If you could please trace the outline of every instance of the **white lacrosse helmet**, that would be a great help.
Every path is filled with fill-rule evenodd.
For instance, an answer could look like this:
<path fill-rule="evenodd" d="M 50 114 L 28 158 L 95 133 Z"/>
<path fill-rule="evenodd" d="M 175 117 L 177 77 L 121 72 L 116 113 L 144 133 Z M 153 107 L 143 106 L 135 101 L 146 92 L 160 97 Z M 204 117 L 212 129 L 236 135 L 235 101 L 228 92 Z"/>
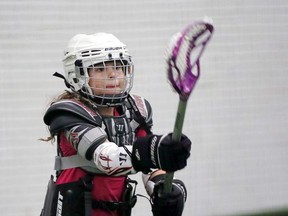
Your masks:
<path fill-rule="evenodd" d="M 124 44 L 117 38 L 114 35 L 106 33 L 98 33 L 90 35 L 82 34 L 75 35 L 68 43 L 68 45 L 64 52 L 64 57 L 63 61 L 65 72 L 65 77 L 70 86 L 73 91 L 79 91 L 83 96 L 93 100 L 98 106 L 114 106 L 122 104 L 128 95 L 132 87 L 133 83 L 134 70 L 132 61 L 125 44 Z M 105 62 L 113 62 L 116 66 L 116 61 L 121 63 L 121 67 L 124 73 L 124 77 L 121 78 L 124 83 L 124 87 L 116 93 L 111 92 L 103 94 L 95 94 L 89 84 L 89 78 L 88 69 L 100 64 L 102 65 L 102 70 L 105 70 Z M 102 82 L 106 82 L 104 78 Z M 112 79 L 118 79 L 116 77 Z"/>

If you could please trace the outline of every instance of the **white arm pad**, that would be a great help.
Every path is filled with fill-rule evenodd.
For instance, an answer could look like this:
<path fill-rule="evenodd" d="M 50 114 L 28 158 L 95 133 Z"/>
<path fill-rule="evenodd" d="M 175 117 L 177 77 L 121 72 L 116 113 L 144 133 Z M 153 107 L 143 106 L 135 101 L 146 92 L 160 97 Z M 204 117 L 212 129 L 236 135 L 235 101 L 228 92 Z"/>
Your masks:
<path fill-rule="evenodd" d="M 151 175 L 149 174 L 144 174 L 143 172 L 142 176 L 142 180 L 145 187 L 146 191 L 149 196 L 151 196 L 153 192 L 155 183 L 154 182 L 150 180 Z"/>
<path fill-rule="evenodd" d="M 93 155 L 94 162 L 96 165 L 98 169 L 109 175 L 118 176 L 123 175 L 132 174 L 136 173 L 132 165 L 131 158 L 128 154 L 123 147 L 118 147 L 115 143 L 111 142 L 105 142 L 97 147 Z M 131 152 L 132 152 L 132 146 L 124 146 Z"/>

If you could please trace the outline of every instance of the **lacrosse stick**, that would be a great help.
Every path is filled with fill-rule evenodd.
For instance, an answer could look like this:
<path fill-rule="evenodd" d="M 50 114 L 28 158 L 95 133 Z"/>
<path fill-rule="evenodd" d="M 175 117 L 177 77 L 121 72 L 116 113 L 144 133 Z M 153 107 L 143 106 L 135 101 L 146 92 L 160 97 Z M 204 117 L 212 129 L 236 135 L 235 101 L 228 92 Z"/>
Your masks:
<path fill-rule="evenodd" d="M 170 83 L 174 89 L 179 95 L 179 101 L 177 113 L 173 132 L 172 136 L 172 140 L 176 142 L 180 141 L 181 137 L 185 114 L 187 102 L 192 91 L 199 77 L 200 73 L 200 58 L 208 43 L 213 33 L 214 28 L 212 24 L 212 19 L 206 18 L 201 21 L 197 21 L 189 25 L 182 31 L 176 34 L 171 38 L 170 45 L 166 56 L 167 66 L 168 79 Z M 172 181 L 174 176 L 174 172 L 169 172 L 165 174 L 164 189 L 164 193 L 169 193 L 172 189 Z"/>

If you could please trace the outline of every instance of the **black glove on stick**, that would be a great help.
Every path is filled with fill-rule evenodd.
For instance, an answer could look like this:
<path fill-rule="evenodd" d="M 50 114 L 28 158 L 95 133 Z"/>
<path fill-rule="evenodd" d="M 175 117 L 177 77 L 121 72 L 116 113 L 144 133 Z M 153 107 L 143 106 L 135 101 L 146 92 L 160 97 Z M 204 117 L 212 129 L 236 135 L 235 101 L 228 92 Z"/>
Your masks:
<path fill-rule="evenodd" d="M 160 136 L 158 135 L 148 135 L 142 138 L 138 138 L 133 144 L 132 157 L 132 163 L 135 170 L 145 172 L 149 172 L 151 168 L 158 168 L 169 172 L 173 172 L 179 170 L 183 168 L 187 165 L 187 160 L 190 155 L 191 145 L 191 141 L 187 136 L 183 135 L 181 137 L 180 142 L 177 143 L 172 140 L 172 133 Z"/>
<path fill-rule="evenodd" d="M 181 180 L 174 179 L 172 182 L 172 191 L 168 193 L 163 193 L 164 185 L 164 181 L 161 181 L 155 184 L 152 196 L 152 208 L 153 216 L 167 216 L 165 215 L 174 216 L 181 216 L 184 209 L 184 205 L 187 198 L 187 192 L 186 188 L 184 184 Z"/>

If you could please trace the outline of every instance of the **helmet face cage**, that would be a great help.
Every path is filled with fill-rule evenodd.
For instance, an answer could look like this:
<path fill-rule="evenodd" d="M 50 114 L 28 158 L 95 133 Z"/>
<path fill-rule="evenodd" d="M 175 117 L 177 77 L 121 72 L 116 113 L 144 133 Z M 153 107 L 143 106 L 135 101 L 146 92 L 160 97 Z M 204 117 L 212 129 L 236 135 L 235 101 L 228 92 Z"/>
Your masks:
<path fill-rule="evenodd" d="M 75 74 L 79 74 L 81 78 L 80 79 L 82 83 L 81 93 L 91 99 L 99 106 L 116 106 L 121 104 L 125 100 L 133 85 L 134 70 L 132 61 L 128 57 L 127 59 L 121 58 L 114 58 L 116 59 L 104 60 L 104 59 L 100 62 L 97 61 L 98 63 L 87 66 L 88 62 L 92 63 L 91 60 L 85 62 L 80 66 L 75 66 L 76 71 L 80 71 Z"/>
<path fill-rule="evenodd" d="M 66 75 L 66 79 L 69 83 L 73 91 L 78 91 L 85 97 L 91 99 L 99 106 L 107 107 L 121 105 L 128 95 L 133 85 L 134 69 L 134 65 L 124 43 L 120 42 L 114 35 L 103 33 L 99 33 L 92 35 L 77 35 L 73 38 L 71 40 L 67 50 L 65 53 L 65 57 L 63 61 Z"/>

